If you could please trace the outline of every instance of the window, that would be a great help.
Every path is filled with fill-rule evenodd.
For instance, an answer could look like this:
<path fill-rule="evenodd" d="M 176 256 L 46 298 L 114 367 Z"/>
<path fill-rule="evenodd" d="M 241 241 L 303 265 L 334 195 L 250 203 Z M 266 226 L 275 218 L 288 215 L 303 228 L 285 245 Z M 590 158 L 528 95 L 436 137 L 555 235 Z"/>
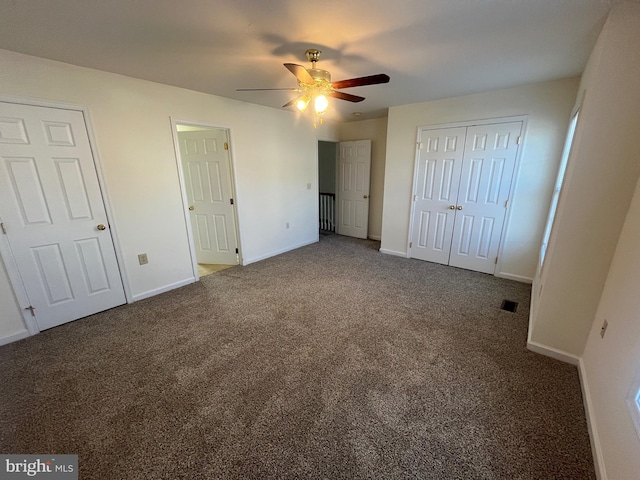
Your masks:
<path fill-rule="evenodd" d="M 627 395 L 626 401 L 628 409 L 631 415 L 637 433 L 640 438 L 640 371 L 638 371 L 632 384 Z"/>
<path fill-rule="evenodd" d="M 579 114 L 579 107 L 573 115 L 570 122 L 560 163 L 557 177 L 552 196 L 551 203 L 543 236 L 540 254 L 540 268 L 544 265 L 545 256 L 557 208 L 560 192 L 562 188 L 568 160 L 571 149 L 576 127 Z"/>

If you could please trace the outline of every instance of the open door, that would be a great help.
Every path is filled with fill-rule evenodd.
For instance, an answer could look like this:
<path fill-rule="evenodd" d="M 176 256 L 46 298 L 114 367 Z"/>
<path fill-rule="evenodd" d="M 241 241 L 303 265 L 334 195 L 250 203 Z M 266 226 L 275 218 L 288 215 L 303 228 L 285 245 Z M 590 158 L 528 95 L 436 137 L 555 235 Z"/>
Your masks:
<path fill-rule="evenodd" d="M 210 127 L 200 127 L 177 125 L 177 135 L 185 188 L 197 264 L 235 265 L 239 263 L 239 254 L 237 236 L 235 202 L 233 195 L 231 162 L 227 130 Z"/>

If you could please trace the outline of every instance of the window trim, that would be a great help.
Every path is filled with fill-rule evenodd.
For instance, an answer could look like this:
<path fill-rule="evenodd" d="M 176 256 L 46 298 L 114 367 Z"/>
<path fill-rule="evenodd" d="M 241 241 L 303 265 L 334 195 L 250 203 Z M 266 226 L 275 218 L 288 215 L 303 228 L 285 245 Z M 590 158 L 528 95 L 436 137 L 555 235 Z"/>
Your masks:
<path fill-rule="evenodd" d="M 569 124 L 565 138 L 565 141 L 556 179 L 553 190 L 549 209 L 543 233 L 542 241 L 540 247 L 538 268 L 543 272 L 547 253 L 548 247 L 556 217 L 559 199 L 567 172 L 568 162 L 572 150 L 577 128 L 578 120 L 584 98 L 584 94 L 582 98 L 572 110 Z"/>
<path fill-rule="evenodd" d="M 640 369 L 639 369 L 630 387 L 625 400 L 626 405 L 632 418 L 635 429 L 638 436 L 640 439 Z"/>

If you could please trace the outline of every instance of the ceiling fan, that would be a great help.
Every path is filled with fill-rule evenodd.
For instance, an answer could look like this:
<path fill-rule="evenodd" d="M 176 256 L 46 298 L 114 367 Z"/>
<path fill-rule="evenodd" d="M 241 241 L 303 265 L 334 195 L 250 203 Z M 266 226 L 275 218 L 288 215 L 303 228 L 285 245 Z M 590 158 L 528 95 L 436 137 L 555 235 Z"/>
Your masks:
<path fill-rule="evenodd" d="M 330 72 L 316 67 L 321 51 L 314 49 L 308 49 L 305 53 L 312 65 L 312 69 L 307 69 L 303 66 L 291 63 L 285 63 L 284 65 L 298 80 L 298 88 L 283 88 L 237 89 L 237 91 L 266 91 L 270 90 L 293 91 L 302 93 L 298 97 L 286 103 L 283 108 L 295 105 L 300 111 L 304 111 L 313 100 L 315 115 L 321 115 L 325 113 L 328 107 L 328 97 L 354 102 L 364 101 L 364 97 L 354 95 L 338 91 L 340 89 L 385 83 L 389 83 L 390 77 L 385 74 L 379 74 L 332 82 Z"/>

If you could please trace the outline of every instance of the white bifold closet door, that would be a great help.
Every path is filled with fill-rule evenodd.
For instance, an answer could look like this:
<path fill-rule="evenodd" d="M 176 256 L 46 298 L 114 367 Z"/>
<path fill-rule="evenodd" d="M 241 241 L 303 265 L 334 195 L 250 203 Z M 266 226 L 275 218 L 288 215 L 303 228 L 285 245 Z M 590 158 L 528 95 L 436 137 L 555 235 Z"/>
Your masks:
<path fill-rule="evenodd" d="M 411 225 L 410 256 L 415 258 L 493 274 L 495 269 L 513 177 L 522 122 L 508 122 L 473 126 L 436 129 L 424 129 L 420 131 L 420 146 L 416 168 L 413 215 Z"/>

